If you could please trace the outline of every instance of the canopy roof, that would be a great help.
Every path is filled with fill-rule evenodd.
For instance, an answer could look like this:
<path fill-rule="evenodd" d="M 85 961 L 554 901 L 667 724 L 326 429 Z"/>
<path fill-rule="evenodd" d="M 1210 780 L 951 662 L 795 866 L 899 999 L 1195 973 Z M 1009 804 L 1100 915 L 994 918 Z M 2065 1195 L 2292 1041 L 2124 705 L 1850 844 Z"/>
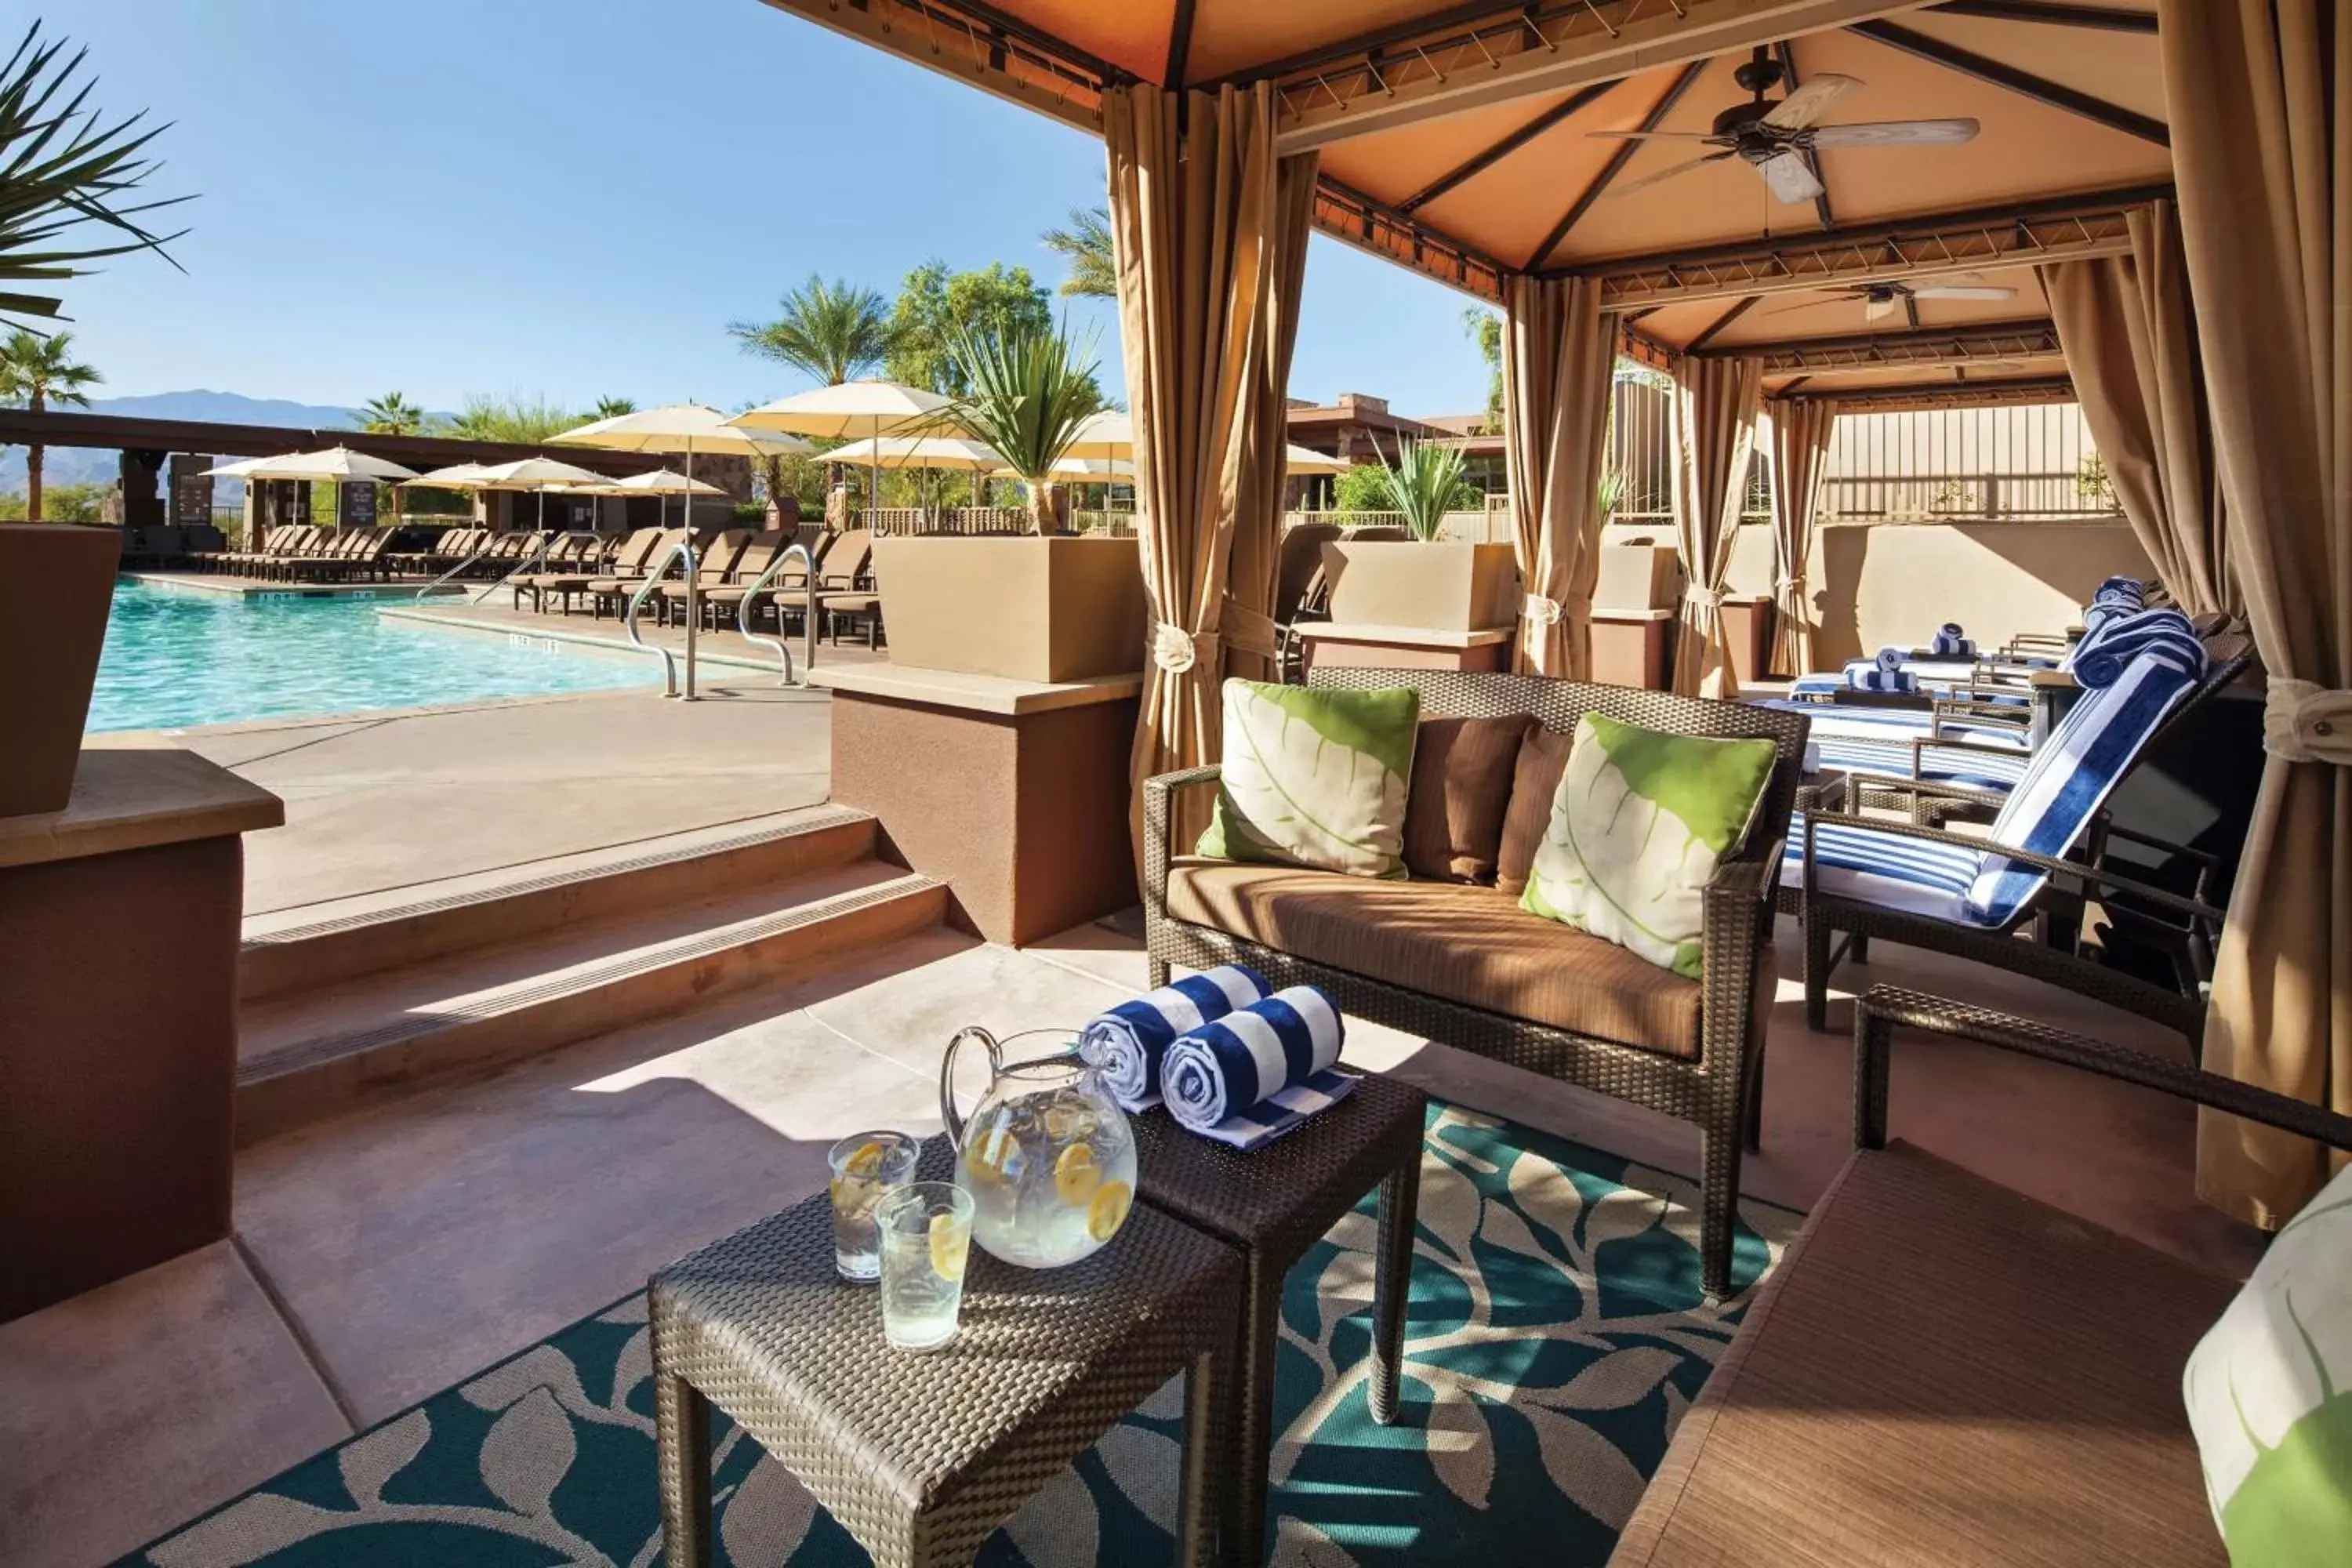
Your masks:
<path fill-rule="evenodd" d="M 772 3 L 1087 130 L 1097 129 L 1101 89 L 1132 80 L 1202 87 L 1272 83 L 1283 150 L 1321 152 L 1315 223 L 1324 232 L 1492 300 L 1511 273 L 1596 275 L 1626 321 L 1631 351 L 1657 362 L 1675 352 L 1769 352 L 1767 387 L 1887 398 L 1974 393 L 1969 401 L 2067 395 L 2033 261 L 2124 253 L 2126 208 L 2168 193 L 2171 175 L 2154 0 L 872 0 L 861 8 L 816 0 Z M 1969 119 L 1980 127 L 1963 145 L 1827 147 L 1809 154 L 1823 191 L 1818 200 L 1785 204 L 1737 156 L 1643 188 L 1612 195 L 1713 148 L 1686 140 L 1619 141 L 1594 132 L 1709 132 L 1718 113 L 1755 100 L 1734 76 L 1759 46 L 1783 72 L 1768 97 L 1833 74 L 1856 80 L 1818 123 Z M 1965 286 L 2013 290 L 2002 300 L 1906 299 L 1868 321 L 1854 289 L 1953 276 Z"/>

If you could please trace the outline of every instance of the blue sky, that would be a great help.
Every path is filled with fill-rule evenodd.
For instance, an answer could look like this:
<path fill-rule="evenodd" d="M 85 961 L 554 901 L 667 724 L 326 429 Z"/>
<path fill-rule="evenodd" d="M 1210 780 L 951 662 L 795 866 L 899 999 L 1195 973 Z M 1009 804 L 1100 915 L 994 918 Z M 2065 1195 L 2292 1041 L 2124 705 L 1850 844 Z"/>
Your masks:
<path fill-rule="evenodd" d="M 193 231 L 174 247 L 185 276 L 150 258 L 127 258 L 68 288 L 81 348 L 117 395 L 202 387 L 339 405 L 396 388 L 430 407 L 455 408 L 467 394 L 520 392 L 579 405 L 604 395 L 732 405 L 795 390 L 794 372 L 741 355 L 722 331 L 814 270 L 894 289 L 903 272 L 934 255 L 961 268 L 1002 258 L 1058 283 L 1060 266 L 1037 237 L 1073 205 L 1102 200 L 1103 154 L 1091 139 L 751 0 L 405 0 L 395 7 L 334 0 L 65 0 L 46 23 L 89 46 L 101 104 L 169 118 L 159 192 L 198 194 L 181 210 Z M 1318 237 L 1313 246 L 1292 393 L 1325 402 L 1343 389 L 1385 395 L 1403 413 L 1458 412 L 1483 405 L 1485 373 L 1461 327 L 1464 296 Z M 1072 319 L 1094 325 L 1116 387 L 1117 323 L 1108 305 L 1074 301 Z"/>

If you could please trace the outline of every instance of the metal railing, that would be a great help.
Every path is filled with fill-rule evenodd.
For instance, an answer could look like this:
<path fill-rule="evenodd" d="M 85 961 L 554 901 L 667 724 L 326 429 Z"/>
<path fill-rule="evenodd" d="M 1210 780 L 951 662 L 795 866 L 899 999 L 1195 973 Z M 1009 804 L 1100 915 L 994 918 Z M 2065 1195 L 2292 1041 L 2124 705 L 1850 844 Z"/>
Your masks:
<path fill-rule="evenodd" d="M 499 536 L 492 533 L 470 554 L 439 576 L 417 590 L 414 599 L 420 603 L 437 592 L 446 584 L 466 573 L 484 558 L 494 546 Z"/>
<path fill-rule="evenodd" d="M 469 601 L 469 605 L 479 605 L 500 588 L 509 585 L 516 578 L 545 566 L 548 552 L 561 534 L 542 531 L 539 537 L 536 547 L 510 572 L 500 577 L 495 577 Z"/>
<path fill-rule="evenodd" d="M 793 680 L 793 659 L 789 647 L 782 638 L 783 621 L 782 591 L 775 592 L 779 637 L 772 639 L 751 632 L 750 619 L 756 598 L 796 556 L 803 564 L 805 586 L 804 626 L 804 671 L 813 668 L 816 659 L 817 630 L 817 582 L 814 558 L 808 548 L 796 542 L 777 554 L 747 589 L 737 608 L 737 630 L 747 640 L 774 647 L 780 658 L 782 671 L 780 685 L 789 687 L 806 682 Z"/>
<path fill-rule="evenodd" d="M 625 630 L 631 643 L 639 649 L 658 654 L 664 662 L 665 698 L 680 697 L 675 652 L 664 646 L 646 644 L 639 631 L 636 618 L 645 601 L 661 583 L 671 562 L 683 559 L 685 584 L 694 584 L 698 568 L 691 534 L 677 542 L 648 569 L 647 575 L 630 596 L 624 616 Z M 689 658 L 685 700 L 695 700 L 693 664 Z"/>

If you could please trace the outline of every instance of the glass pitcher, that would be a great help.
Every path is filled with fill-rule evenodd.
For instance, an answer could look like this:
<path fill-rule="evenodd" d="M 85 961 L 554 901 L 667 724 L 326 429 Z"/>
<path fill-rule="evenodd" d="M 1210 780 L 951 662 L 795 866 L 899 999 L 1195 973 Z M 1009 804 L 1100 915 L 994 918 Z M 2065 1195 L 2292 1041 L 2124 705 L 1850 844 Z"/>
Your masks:
<path fill-rule="evenodd" d="M 950 1043 L 940 1068 L 941 1119 L 957 1152 L 956 1181 L 973 1200 L 972 1240 L 992 1256 L 1021 1268 L 1049 1268 L 1077 1262 L 1106 1245 L 1123 1225 L 1134 1201 L 1138 1159 L 1129 1121 L 1066 1035 L 1045 1030 L 1010 1037 L 1010 1042 L 1054 1039 L 1058 1047 L 1050 1054 L 1008 1064 L 1002 1043 L 982 1027 L 961 1029 Z M 960 1048 L 970 1039 L 983 1045 L 990 1063 L 990 1084 L 968 1119 L 957 1108 L 952 1076 Z"/>

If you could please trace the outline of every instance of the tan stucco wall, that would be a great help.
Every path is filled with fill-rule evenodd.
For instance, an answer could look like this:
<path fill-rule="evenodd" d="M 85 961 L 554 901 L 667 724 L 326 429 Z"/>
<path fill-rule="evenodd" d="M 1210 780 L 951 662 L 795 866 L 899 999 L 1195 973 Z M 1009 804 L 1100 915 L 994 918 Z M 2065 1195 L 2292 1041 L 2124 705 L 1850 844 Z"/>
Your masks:
<path fill-rule="evenodd" d="M 1826 668 L 1887 645 L 1918 645 L 1947 619 L 1959 622 L 1980 646 L 2005 640 L 2021 630 L 2057 630 L 2073 624 L 2099 581 L 2112 574 L 2150 574 L 2153 566 L 2126 523 L 1831 525 L 1822 531 L 1812 575 L 1818 621 L 1817 662 Z"/>

